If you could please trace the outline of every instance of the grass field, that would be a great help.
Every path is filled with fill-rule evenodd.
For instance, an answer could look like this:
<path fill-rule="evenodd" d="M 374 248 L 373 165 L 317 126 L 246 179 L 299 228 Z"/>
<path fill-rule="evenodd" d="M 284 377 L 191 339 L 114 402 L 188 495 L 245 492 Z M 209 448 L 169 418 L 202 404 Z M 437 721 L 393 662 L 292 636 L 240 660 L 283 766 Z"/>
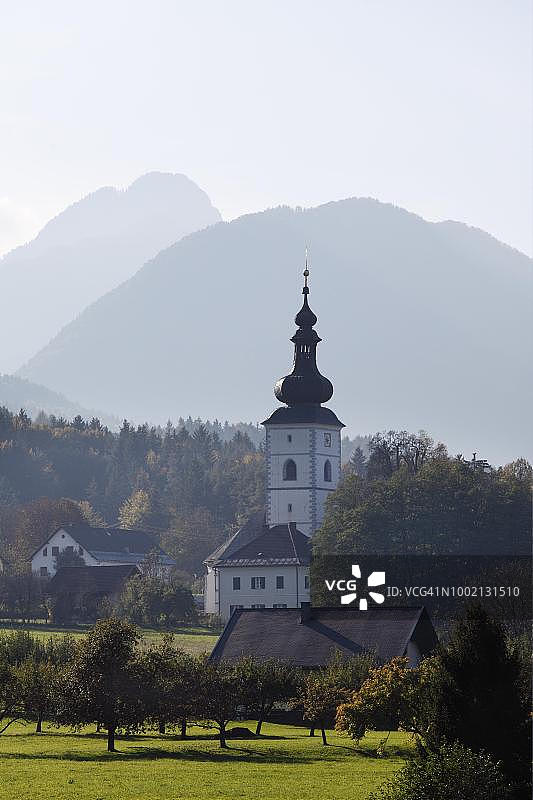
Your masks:
<path fill-rule="evenodd" d="M 218 634 L 214 634 L 207 629 L 199 627 L 192 627 L 177 630 L 173 632 L 175 644 L 187 652 L 196 655 L 211 651 L 218 638 Z M 67 628 L 39 624 L 31 625 L 12 627 L 0 627 L 0 634 L 23 629 L 28 631 L 33 635 L 46 639 L 54 635 L 69 633 L 74 636 L 83 635 L 91 626 L 82 626 Z M 148 644 L 158 640 L 161 636 L 161 632 L 153 629 L 139 629 L 143 642 Z"/>
<path fill-rule="evenodd" d="M 236 798 L 268 800 L 366 800 L 370 792 L 401 766 L 412 746 L 407 734 L 392 733 L 388 743 L 386 757 L 376 758 L 375 749 L 383 733 L 370 733 L 357 748 L 347 737 L 329 733 L 330 746 L 323 747 L 319 736 L 311 739 L 304 728 L 264 724 L 262 738 L 249 740 L 231 740 L 227 751 L 222 751 L 212 733 L 200 728 L 189 728 L 190 738 L 182 742 L 178 736 L 139 735 L 117 740 L 117 753 L 107 754 L 104 734 L 94 734 L 94 727 L 77 734 L 45 725 L 43 735 L 33 733 L 33 725 L 15 725 L 0 737 L 0 798 L 7 800 L 131 800 L 232 800 Z"/>

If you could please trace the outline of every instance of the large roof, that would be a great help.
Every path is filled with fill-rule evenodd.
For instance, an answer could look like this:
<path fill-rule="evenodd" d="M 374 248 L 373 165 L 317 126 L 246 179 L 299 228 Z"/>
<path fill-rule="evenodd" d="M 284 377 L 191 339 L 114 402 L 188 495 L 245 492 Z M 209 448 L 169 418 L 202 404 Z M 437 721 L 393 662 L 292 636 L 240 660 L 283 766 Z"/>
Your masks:
<path fill-rule="evenodd" d="M 259 513 L 252 516 L 242 528 L 206 559 L 207 563 L 219 567 L 268 566 L 293 565 L 308 565 L 310 561 L 310 540 L 307 536 L 297 529 L 294 523 L 267 527 L 263 513 Z"/>
<path fill-rule="evenodd" d="M 338 650 L 348 656 L 366 652 L 374 652 L 378 661 L 384 663 L 392 658 L 405 655 L 408 642 L 414 639 L 423 655 L 429 653 L 437 645 L 437 638 L 431 622 L 424 608 L 386 607 L 363 612 L 337 608 L 289 609 L 238 609 L 234 611 L 211 655 L 211 659 L 234 662 L 244 655 L 264 659 L 271 657 L 288 661 L 301 667 L 314 667 L 327 664 Z"/>
<path fill-rule="evenodd" d="M 170 566 L 177 564 L 158 545 L 153 535 L 145 531 L 116 528 L 96 528 L 84 523 L 70 523 L 59 526 L 54 532 L 61 530 L 67 531 L 79 545 L 99 560 L 106 560 L 125 561 L 133 564 L 138 562 L 138 556 L 145 556 L 151 553 L 157 553 L 160 557 L 163 564 Z M 36 552 L 47 542 L 43 542 Z M 48 537 L 47 541 L 52 537 Z"/>
<path fill-rule="evenodd" d="M 226 566 L 230 567 L 249 566 L 304 565 L 308 565 L 310 561 L 310 539 L 296 528 L 294 524 L 285 524 L 266 529 L 261 535 L 231 554 L 220 559 L 216 562 L 216 566 Z"/>
<path fill-rule="evenodd" d="M 115 565 L 111 566 L 69 566 L 61 567 L 49 582 L 46 590 L 50 595 L 71 594 L 101 594 L 112 595 L 120 590 L 127 579 L 140 572 L 136 566 L 126 565 Z"/>

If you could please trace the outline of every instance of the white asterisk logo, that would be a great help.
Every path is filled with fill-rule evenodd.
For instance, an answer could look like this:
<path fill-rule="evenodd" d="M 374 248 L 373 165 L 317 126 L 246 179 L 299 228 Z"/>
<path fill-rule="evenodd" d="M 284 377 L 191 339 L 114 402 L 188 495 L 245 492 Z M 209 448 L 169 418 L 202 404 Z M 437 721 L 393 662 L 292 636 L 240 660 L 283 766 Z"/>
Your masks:
<path fill-rule="evenodd" d="M 374 571 L 367 577 L 367 587 L 374 587 L 385 585 L 385 571 Z M 341 595 L 341 604 L 345 605 L 350 604 L 356 599 L 356 592 L 351 592 L 346 594 Z M 368 591 L 369 596 L 375 603 L 382 604 L 385 598 L 383 594 L 378 592 Z M 361 579 L 361 571 L 359 565 L 352 565 L 352 575 L 357 579 Z M 368 600 L 362 597 L 359 601 L 359 609 L 365 612 L 368 608 Z"/>

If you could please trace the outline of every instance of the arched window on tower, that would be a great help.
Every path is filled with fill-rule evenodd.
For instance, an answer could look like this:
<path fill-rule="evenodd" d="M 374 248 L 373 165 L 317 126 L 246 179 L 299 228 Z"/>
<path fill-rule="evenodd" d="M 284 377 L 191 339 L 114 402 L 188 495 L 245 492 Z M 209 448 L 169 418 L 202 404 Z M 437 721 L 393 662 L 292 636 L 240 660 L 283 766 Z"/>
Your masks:
<path fill-rule="evenodd" d="M 297 469 L 296 464 L 293 459 L 288 459 L 283 466 L 283 481 L 297 481 Z"/>
<path fill-rule="evenodd" d="M 324 481 L 327 482 L 331 482 L 332 480 L 332 473 L 331 462 L 327 459 L 324 464 Z"/>

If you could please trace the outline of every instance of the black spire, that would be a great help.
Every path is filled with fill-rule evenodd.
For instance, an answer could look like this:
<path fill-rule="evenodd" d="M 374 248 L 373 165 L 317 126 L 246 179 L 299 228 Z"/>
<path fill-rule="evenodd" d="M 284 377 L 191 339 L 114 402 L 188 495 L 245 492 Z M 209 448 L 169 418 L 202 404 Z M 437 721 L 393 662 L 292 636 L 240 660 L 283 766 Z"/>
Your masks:
<path fill-rule="evenodd" d="M 308 296 L 309 292 L 308 281 L 309 272 L 306 258 L 306 266 L 304 271 L 303 304 L 295 319 L 298 329 L 291 340 L 294 344 L 294 362 L 292 372 L 278 381 L 275 386 L 274 391 L 276 398 L 281 402 L 289 406 L 304 404 L 319 405 L 328 401 L 333 396 L 333 387 L 331 382 L 320 374 L 316 362 L 316 348 L 321 339 L 313 328 L 317 321 L 317 317 L 310 308 L 308 304 Z"/>

